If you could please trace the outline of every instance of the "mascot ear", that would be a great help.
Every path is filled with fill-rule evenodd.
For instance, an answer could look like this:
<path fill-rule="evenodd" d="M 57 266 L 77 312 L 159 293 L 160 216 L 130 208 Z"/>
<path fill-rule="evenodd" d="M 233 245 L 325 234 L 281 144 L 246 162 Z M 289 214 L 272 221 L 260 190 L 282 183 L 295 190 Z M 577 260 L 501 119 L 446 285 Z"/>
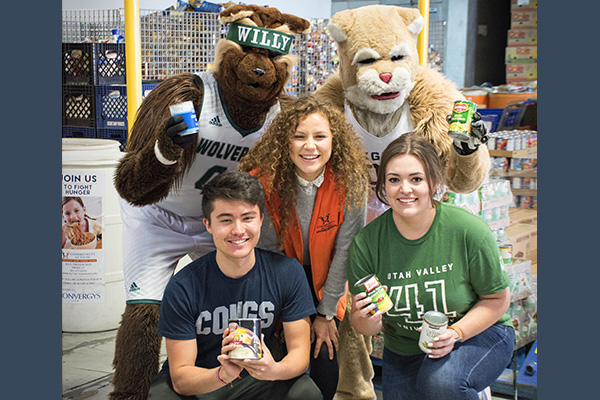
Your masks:
<path fill-rule="evenodd" d="M 261 27 L 280 30 L 284 32 L 289 31 L 290 34 L 306 33 L 310 33 L 310 22 L 302 18 L 289 14 L 280 13 L 276 8 L 270 7 L 262 7 L 254 5 L 247 5 L 239 4 L 228 8 L 220 13 L 220 20 L 223 25 L 234 22 L 244 23 Z"/>
<path fill-rule="evenodd" d="M 337 43 L 341 43 L 347 40 L 348 36 L 345 31 L 350 30 L 353 25 L 354 27 L 355 18 L 353 9 L 347 9 L 334 14 L 326 28 L 327 31 L 332 39 Z"/>
<path fill-rule="evenodd" d="M 409 31 L 415 35 L 418 35 L 424 27 L 425 21 L 418 9 L 414 8 L 398 8 L 398 14 L 405 22 Z"/>
<path fill-rule="evenodd" d="M 282 13 L 281 15 L 283 20 L 282 22 L 289 27 L 291 31 L 297 34 L 306 34 L 310 33 L 310 22 L 302 18 L 293 15 Z"/>
<path fill-rule="evenodd" d="M 348 37 L 343 31 L 341 27 L 333 22 L 330 22 L 326 27 L 327 30 L 330 36 L 335 42 L 340 43 L 345 41 L 349 38 Z"/>
<path fill-rule="evenodd" d="M 222 11 L 219 15 L 220 21 L 223 25 L 227 25 L 229 23 L 235 22 L 243 19 L 251 17 L 254 12 L 249 6 L 243 5 L 235 5 Z"/>

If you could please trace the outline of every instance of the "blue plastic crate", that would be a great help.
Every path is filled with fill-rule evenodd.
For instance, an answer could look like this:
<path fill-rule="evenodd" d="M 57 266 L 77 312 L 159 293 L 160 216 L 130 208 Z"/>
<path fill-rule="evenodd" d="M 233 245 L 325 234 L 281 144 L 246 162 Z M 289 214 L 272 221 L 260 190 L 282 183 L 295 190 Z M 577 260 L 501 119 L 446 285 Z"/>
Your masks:
<path fill-rule="evenodd" d="M 102 139 L 117 140 L 121 144 L 120 147 L 121 151 L 124 151 L 127 142 L 128 134 L 128 129 L 110 128 L 97 128 L 97 138 Z"/>
<path fill-rule="evenodd" d="M 482 108 L 477 110 L 477 112 L 480 113 L 481 117 L 489 132 L 497 132 L 498 125 L 504 109 L 498 108 Z"/>
<path fill-rule="evenodd" d="M 151 91 L 159 85 L 161 81 L 142 81 L 142 100 L 144 100 Z"/>
<path fill-rule="evenodd" d="M 62 43 L 62 78 L 63 84 L 76 85 L 101 85 L 126 84 L 125 44 L 109 43 Z"/>
<path fill-rule="evenodd" d="M 96 128 L 85 127 L 77 126 L 66 126 L 62 125 L 62 138 L 96 138 Z"/>
<path fill-rule="evenodd" d="M 126 85 L 114 85 L 110 86 L 95 86 L 96 108 L 96 128 L 127 128 L 127 89 Z"/>
<path fill-rule="evenodd" d="M 62 85 L 62 125 L 71 126 L 82 126 L 96 128 L 96 106 L 95 87 L 87 85 Z"/>

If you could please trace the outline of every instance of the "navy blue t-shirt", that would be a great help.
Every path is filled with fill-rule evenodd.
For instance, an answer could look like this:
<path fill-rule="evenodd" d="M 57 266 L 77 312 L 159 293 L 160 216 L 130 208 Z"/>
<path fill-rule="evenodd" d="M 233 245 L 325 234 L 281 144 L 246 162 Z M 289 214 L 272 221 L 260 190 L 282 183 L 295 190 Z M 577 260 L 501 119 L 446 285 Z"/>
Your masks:
<path fill-rule="evenodd" d="M 213 368 L 219 365 L 217 358 L 221 350 L 222 334 L 227 327 L 229 318 L 260 318 L 266 346 L 270 348 L 270 344 L 280 319 L 284 322 L 296 321 L 316 312 L 304 270 L 297 260 L 275 253 L 255 248 L 256 261 L 254 267 L 243 277 L 235 279 L 223 275 L 216 262 L 216 251 L 209 253 L 185 266 L 171 279 L 166 287 L 161 305 L 158 332 L 163 337 L 176 340 L 187 340 L 196 339 L 198 352 L 195 366 Z M 168 360 L 163 364 L 163 369 L 168 369 Z"/>

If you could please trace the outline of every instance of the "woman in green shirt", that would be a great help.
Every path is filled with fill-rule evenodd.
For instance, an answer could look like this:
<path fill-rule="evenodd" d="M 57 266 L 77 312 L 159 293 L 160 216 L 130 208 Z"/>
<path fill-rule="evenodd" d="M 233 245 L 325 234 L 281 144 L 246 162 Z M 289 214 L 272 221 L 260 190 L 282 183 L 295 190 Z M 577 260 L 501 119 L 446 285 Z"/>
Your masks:
<path fill-rule="evenodd" d="M 384 344 L 382 379 L 384 398 L 403 399 L 478 399 L 478 393 L 495 381 L 510 361 L 514 342 L 514 332 L 507 312 L 510 302 L 509 280 L 502 267 L 500 253 L 489 226 L 480 218 L 459 207 L 435 200 L 444 187 L 442 167 L 434 148 L 427 140 L 412 134 L 406 134 L 391 142 L 382 155 L 376 189 L 377 197 L 391 208 L 366 226 L 353 240 L 348 257 L 348 279 L 353 298 L 351 321 L 357 332 L 372 336 L 383 330 Z M 387 289 L 394 306 L 385 314 L 371 312 L 376 306 L 354 283 L 373 272 Z M 449 328 L 430 343 L 425 355 L 418 346 L 419 331 L 424 314 L 432 309 L 447 315 Z"/>

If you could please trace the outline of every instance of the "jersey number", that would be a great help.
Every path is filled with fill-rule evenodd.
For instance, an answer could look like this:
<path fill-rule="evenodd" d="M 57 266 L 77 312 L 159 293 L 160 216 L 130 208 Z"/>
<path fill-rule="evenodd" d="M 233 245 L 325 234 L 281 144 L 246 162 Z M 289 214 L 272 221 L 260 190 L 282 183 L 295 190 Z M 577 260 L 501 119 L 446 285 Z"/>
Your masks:
<path fill-rule="evenodd" d="M 221 174 L 222 173 L 228 169 L 226 167 L 218 166 L 214 166 L 207 170 L 207 171 L 195 184 L 195 188 L 201 190 L 203 185 L 215 175 Z"/>
<path fill-rule="evenodd" d="M 388 315 L 393 316 L 401 316 L 405 317 L 407 322 L 420 322 L 427 311 L 424 306 L 419 300 L 419 291 L 420 287 L 416 284 L 412 284 L 401 286 L 392 286 L 388 292 L 393 303 L 394 307 L 388 311 Z M 427 299 L 426 303 L 430 304 L 434 304 L 435 310 L 443 313 L 450 318 L 456 316 L 456 312 L 449 312 L 448 309 L 446 295 L 445 280 L 437 280 L 433 281 L 427 281 L 423 284 Z"/>

